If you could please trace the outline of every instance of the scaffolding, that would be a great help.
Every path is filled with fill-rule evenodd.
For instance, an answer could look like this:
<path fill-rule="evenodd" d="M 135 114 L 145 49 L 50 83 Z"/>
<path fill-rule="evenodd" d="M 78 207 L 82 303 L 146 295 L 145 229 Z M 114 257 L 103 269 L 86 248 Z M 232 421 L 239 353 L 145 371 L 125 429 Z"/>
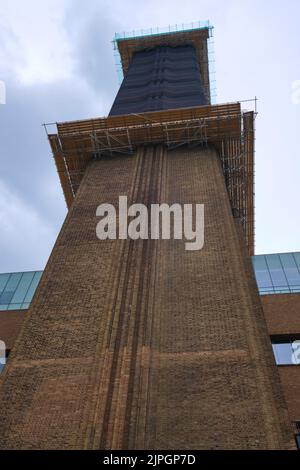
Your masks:
<path fill-rule="evenodd" d="M 253 202 L 254 166 L 254 121 L 257 111 L 242 111 L 240 102 L 227 104 L 203 106 L 109 117 L 51 124 L 44 124 L 46 129 L 67 204 L 69 208 L 79 187 L 87 166 L 91 160 L 104 158 L 108 156 L 112 158 L 117 154 L 131 155 L 140 146 L 160 144 L 171 150 L 183 146 L 204 148 L 211 145 L 218 151 L 231 204 L 233 215 L 240 221 L 245 232 L 249 253 L 254 254 L 254 206 Z M 56 133 L 52 131 L 54 124 Z"/>
<path fill-rule="evenodd" d="M 182 45 L 193 45 L 196 51 L 206 97 L 208 103 L 215 104 L 216 100 L 215 74 L 214 61 L 213 28 L 208 21 L 200 21 L 187 24 L 178 24 L 162 28 L 153 28 L 130 32 L 116 33 L 113 42 L 114 53 L 119 81 L 121 82 L 128 69 L 132 56 L 135 52 L 163 45 L 175 46 Z"/>

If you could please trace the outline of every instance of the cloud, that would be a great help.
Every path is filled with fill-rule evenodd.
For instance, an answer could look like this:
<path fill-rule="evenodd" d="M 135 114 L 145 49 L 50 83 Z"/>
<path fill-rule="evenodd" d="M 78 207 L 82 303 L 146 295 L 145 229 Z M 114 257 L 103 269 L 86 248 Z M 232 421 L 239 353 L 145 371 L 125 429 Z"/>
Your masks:
<path fill-rule="evenodd" d="M 2 52 L 0 56 L 1 68 L 8 68 L 17 80 L 24 85 L 30 85 L 36 83 L 50 83 L 69 78 L 73 75 L 73 69 L 74 65 L 71 53 L 71 47 L 62 25 L 66 3 L 56 0 L 44 0 L 40 2 L 31 0 L 24 2 L 2 2 L 1 21 L 1 40 Z"/>
<path fill-rule="evenodd" d="M 218 0 L 187 0 L 183 2 L 173 0 L 142 2 L 135 0 L 121 1 L 89 0 L 83 4 L 81 0 L 28 0 L 24 3 L 17 0 L 1 0 L 0 37 L 0 79 L 6 84 L 6 105 L 0 105 L 1 212 L 6 228 L 0 227 L 0 271 L 42 268 L 46 260 L 66 213 L 66 208 L 55 167 L 42 123 L 79 119 L 107 115 L 118 88 L 118 83 L 111 40 L 116 32 L 210 19 L 215 28 L 215 41 L 218 97 L 221 102 L 248 98 L 258 94 L 260 114 L 257 123 L 256 167 L 257 247 L 260 252 L 295 249 L 300 238 L 298 220 L 295 216 L 300 195 L 299 176 L 300 165 L 297 126 L 299 121 L 300 105 L 292 105 L 291 90 L 293 81 L 300 79 L 300 70 L 298 57 L 299 29 L 297 23 L 300 11 L 299 0 L 290 0 L 288 9 L 284 8 L 279 0 L 272 1 L 272 9 L 258 0 L 246 1 L 230 0 L 223 3 Z M 22 219 L 22 236 L 11 235 L 12 224 Z M 285 213 L 284 222 L 278 230 L 278 208 Z M 289 34 L 282 33 L 282 24 L 289 24 Z M 24 211 L 28 211 L 30 223 L 21 218 Z M 6 221 L 9 216 L 9 204 L 15 216 Z"/>
<path fill-rule="evenodd" d="M 40 14 L 46 40 L 41 40 L 36 30 L 27 36 L 26 30 L 18 24 L 24 7 L 14 15 L 9 5 L 4 12 L 11 15 L 1 32 L 1 40 L 5 47 L 1 48 L 0 62 L 7 93 L 6 105 L 0 106 L 0 141 L 1 177 L 5 184 L 0 194 L 1 218 L 5 219 L 6 214 L 4 210 L 11 198 L 14 202 L 14 210 L 18 207 L 29 211 L 31 223 L 22 223 L 23 239 L 29 242 L 27 247 L 17 236 L 10 237 L 4 228 L 0 228 L 0 272 L 21 269 L 29 270 L 44 266 L 53 244 L 66 214 L 66 207 L 49 144 L 41 123 L 72 120 L 104 115 L 108 113 L 117 85 L 117 79 L 113 64 L 107 64 L 104 59 L 99 70 L 93 70 L 101 60 L 101 47 L 106 48 L 104 37 L 98 37 L 100 47 L 93 50 L 93 41 L 97 36 L 97 27 L 92 11 L 81 19 L 81 15 L 72 14 L 71 10 L 67 11 L 68 1 L 64 4 L 59 17 L 59 21 L 47 16 L 51 2 L 47 2 L 46 13 L 40 10 L 36 11 L 35 22 Z M 55 34 L 66 41 L 68 45 L 64 53 L 54 54 L 55 39 L 51 42 Z M 66 73 L 59 73 L 61 61 L 65 61 Z M 38 250 L 30 241 L 32 236 L 39 246 Z M 32 49 L 30 55 L 26 47 L 21 47 L 22 42 Z M 32 233 L 37 228 L 37 234 L 45 234 L 37 238 Z M 111 47 L 107 47 L 109 51 L 106 56 L 110 61 Z M 69 16 L 70 23 L 65 27 L 66 16 Z M 10 219 L 10 224 L 16 222 L 16 217 Z M 111 38 L 108 28 L 105 37 Z M 37 63 L 43 72 L 38 73 Z M 53 72 L 48 73 L 48 68 L 53 68 Z M 51 26 L 50 22 L 54 20 L 55 26 Z M 40 55 L 43 48 L 45 56 Z M 26 18 L 31 17 L 28 11 Z M 40 39 L 40 45 L 35 45 Z"/>
<path fill-rule="evenodd" d="M 43 217 L 30 205 L 25 203 L 19 195 L 15 191 L 0 180 L 0 209 L 1 231 L 1 271 L 6 272 L 23 270 L 34 269 L 43 269 L 49 254 L 49 249 L 54 243 L 57 234 L 51 225 L 47 220 L 47 215 Z"/>

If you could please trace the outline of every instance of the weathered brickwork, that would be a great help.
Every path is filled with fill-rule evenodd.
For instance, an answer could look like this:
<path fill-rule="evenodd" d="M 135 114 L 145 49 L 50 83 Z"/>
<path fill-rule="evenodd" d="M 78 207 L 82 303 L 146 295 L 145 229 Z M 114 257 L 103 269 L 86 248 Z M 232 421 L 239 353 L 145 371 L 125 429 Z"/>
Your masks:
<path fill-rule="evenodd" d="M 300 337 L 300 293 L 286 294 L 266 295 L 261 297 L 264 313 L 266 319 L 268 330 L 270 335 L 279 336 L 287 335 L 287 337 L 296 338 Z M 287 403 L 290 421 L 300 421 L 300 397 L 299 393 L 300 385 L 300 366 L 293 365 L 289 366 L 282 365 L 278 367 L 284 395 Z"/>
<path fill-rule="evenodd" d="M 24 310 L 11 310 L 7 311 L 0 311 L 0 340 L 4 341 L 7 349 L 10 350 L 14 344 L 21 327 L 24 317 Z"/>
<path fill-rule="evenodd" d="M 284 394 L 288 407 L 289 416 L 291 422 L 300 421 L 300 397 L 299 393 L 300 385 L 300 373 L 299 366 L 279 366 L 279 372 Z"/>
<path fill-rule="evenodd" d="M 300 293 L 295 293 L 293 294 L 287 294 L 265 295 L 261 298 L 268 329 L 270 335 L 300 335 Z M 299 377 L 300 375 L 300 369 L 299 371 Z"/>
<path fill-rule="evenodd" d="M 107 158 L 90 164 L 56 243 L 3 377 L 0 393 L 1 448 L 119 449 L 124 448 L 182 449 L 251 448 L 290 448 L 294 445 L 284 400 L 252 271 L 233 219 L 218 158 L 213 150 L 184 149 L 168 152 L 159 147 L 139 149 L 135 156 Z M 128 201 L 149 204 L 156 202 L 205 203 L 205 247 L 199 251 L 185 251 L 184 240 L 121 240 L 99 241 L 96 237 L 96 207 L 103 202 L 118 204 L 118 195 L 128 195 Z"/>

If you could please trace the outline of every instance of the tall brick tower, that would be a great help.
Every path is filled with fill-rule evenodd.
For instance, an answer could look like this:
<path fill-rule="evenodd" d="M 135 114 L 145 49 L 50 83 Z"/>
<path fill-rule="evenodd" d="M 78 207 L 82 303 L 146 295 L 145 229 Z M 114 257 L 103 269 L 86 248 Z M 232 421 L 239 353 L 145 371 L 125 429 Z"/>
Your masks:
<path fill-rule="evenodd" d="M 121 449 L 229 449 L 282 449 L 293 447 L 293 436 L 288 423 L 285 405 L 249 257 L 253 252 L 253 177 L 254 113 L 242 111 L 240 103 L 211 105 L 207 43 L 212 29 L 208 25 L 194 25 L 187 29 L 118 37 L 115 41 L 125 77 L 108 117 L 57 124 L 56 132 L 48 135 L 69 210 L 1 381 L 0 400 L 1 448 Z M 205 244 L 201 251 L 185 251 L 184 240 L 117 239 L 100 241 L 96 236 L 96 207 L 102 203 L 118 204 L 119 195 L 128 196 L 128 203 L 205 204 Z"/>

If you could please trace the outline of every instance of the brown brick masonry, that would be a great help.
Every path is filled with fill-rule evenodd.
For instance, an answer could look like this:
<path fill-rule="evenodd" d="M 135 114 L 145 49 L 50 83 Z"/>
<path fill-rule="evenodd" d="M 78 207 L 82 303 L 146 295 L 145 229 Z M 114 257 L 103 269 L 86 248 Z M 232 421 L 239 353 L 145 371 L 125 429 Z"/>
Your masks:
<path fill-rule="evenodd" d="M 293 294 L 287 294 L 265 295 L 261 297 L 265 316 L 270 336 L 271 335 L 282 335 L 286 334 L 291 335 L 300 335 L 300 294 L 295 293 Z"/>
<path fill-rule="evenodd" d="M 20 330 L 24 317 L 24 310 L 11 310 L 7 311 L 0 311 L 0 340 L 4 341 L 7 349 L 10 350 L 13 346 Z"/>
<path fill-rule="evenodd" d="M 140 148 L 134 156 L 109 158 L 94 162 L 89 166 L 57 241 L 2 378 L 0 392 L 1 448 L 117 449 L 122 448 L 185 449 L 248 448 L 252 449 L 293 448 L 294 443 L 257 289 L 233 219 L 218 158 L 213 150 L 180 150 L 168 152 L 159 147 Z M 129 204 L 136 202 L 148 204 L 158 202 L 205 203 L 205 245 L 203 251 L 185 252 L 183 240 L 121 240 L 99 241 L 96 237 L 96 207 L 103 202 L 118 204 L 118 195 L 128 195 Z"/>
<path fill-rule="evenodd" d="M 268 329 L 270 335 L 295 338 L 294 337 L 300 338 L 300 294 L 295 293 L 293 294 L 288 294 L 266 295 L 261 297 L 263 307 Z M 289 415 L 291 421 L 300 421 L 300 396 L 299 392 L 300 386 L 300 366 L 279 366 L 279 372 L 284 393 L 285 398 L 288 406 Z"/>
<path fill-rule="evenodd" d="M 300 385 L 300 366 L 279 366 L 279 372 L 284 393 L 285 397 L 288 407 L 289 416 L 291 421 L 300 421 L 300 397 L 299 393 Z"/>

